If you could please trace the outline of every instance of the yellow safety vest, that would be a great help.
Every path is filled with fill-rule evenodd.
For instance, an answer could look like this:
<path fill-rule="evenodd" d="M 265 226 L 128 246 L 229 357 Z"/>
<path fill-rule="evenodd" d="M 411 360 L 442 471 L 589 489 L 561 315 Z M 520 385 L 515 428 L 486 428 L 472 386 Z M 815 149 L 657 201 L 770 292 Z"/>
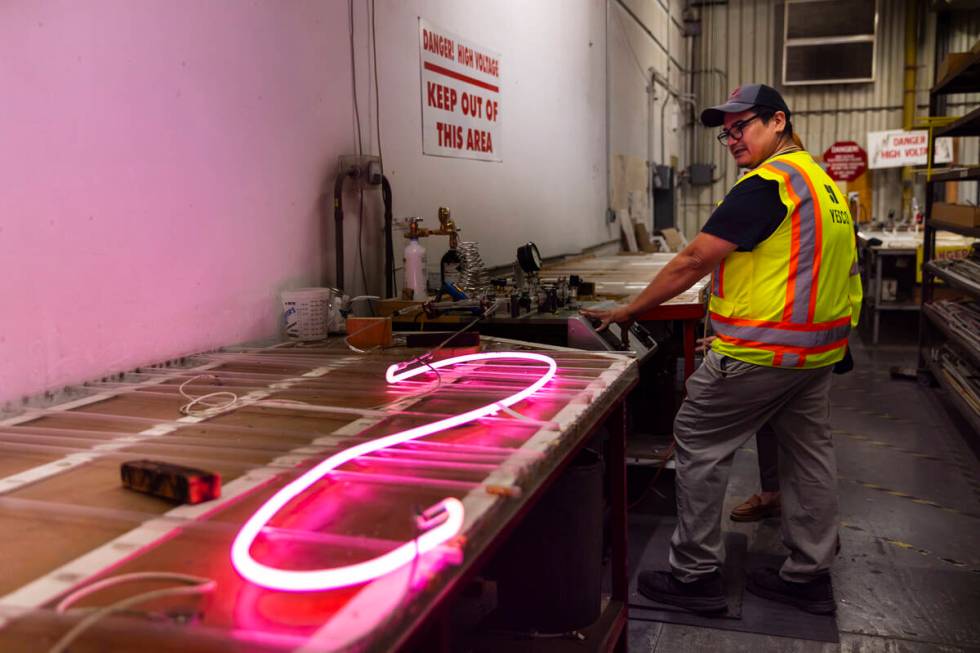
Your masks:
<path fill-rule="evenodd" d="M 772 157 L 737 181 L 756 176 L 775 181 L 787 213 L 775 232 L 749 252 L 731 252 L 715 270 L 709 307 L 711 322 L 717 337 L 711 347 L 717 353 L 757 365 L 794 368 L 816 368 L 834 364 L 844 357 L 848 334 L 857 325 L 862 298 L 854 230 L 846 202 L 835 183 L 806 151 L 800 151 Z"/>

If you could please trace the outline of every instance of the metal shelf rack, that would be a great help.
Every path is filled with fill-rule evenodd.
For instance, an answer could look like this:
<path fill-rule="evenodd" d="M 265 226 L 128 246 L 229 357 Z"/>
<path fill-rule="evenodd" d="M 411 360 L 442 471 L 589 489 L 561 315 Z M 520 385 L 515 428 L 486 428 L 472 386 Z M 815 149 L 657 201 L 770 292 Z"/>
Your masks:
<path fill-rule="evenodd" d="M 936 251 L 936 232 L 942 230 L 980 238 L 980 228 L 951 224 L 931 217 L 936 199 L 936 184 L 952 181 L 980 180 L 980 166 L 931 171 L 934 152 L 934 139 L 929 139 L 929 174 L 926 180 L 926 219 L 924 233 L 922 281 L 922 307 L 920 318 L 918 366 L 921 374 L 933 377 L 949 398 L 949 404 L 962 414 L 965 420 L 976 432 L 980 434 L 980 415 L 946 377 L 936 353 L 943 343 L 950 342 L 966 363 L 980 371 L 980 350 L 972 343 L 957 335 L 944 321 L 939 311 L 933 306 L 936 280 L 941 278 L 950 287 L 976 298 L 978 294 L 976 290 L 938 267 L 934 263 Z M 941 95 L 980 91 L 980 50 L 973 53 L 952 70 L 930 90 L 929 116 L 938 116 Z M 980 136 L 980 106 L 934 131 L 934 136 Z"/>

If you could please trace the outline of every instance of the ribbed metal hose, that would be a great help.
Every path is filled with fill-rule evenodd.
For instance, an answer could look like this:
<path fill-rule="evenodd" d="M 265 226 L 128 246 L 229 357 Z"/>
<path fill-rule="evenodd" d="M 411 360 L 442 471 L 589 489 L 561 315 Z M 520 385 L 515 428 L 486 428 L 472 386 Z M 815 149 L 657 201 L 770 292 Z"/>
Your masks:
<path fill-rule="evenodd" d="M 463 291 L 471 297 L 476 297 L 486 291 L 489 285 L 489 276 L 479 251 L 479 245 L 476 241 L 460 242 L 458 250 L 460 258 L 460 285 Z"/>

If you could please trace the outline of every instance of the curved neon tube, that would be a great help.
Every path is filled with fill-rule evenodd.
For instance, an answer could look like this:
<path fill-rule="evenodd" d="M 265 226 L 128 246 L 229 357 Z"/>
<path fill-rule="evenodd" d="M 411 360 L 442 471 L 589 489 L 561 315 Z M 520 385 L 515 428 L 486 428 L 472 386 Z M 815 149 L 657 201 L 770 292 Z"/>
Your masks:
<path fill-rule="evenodd" d="M 334 469 L 358 457 L 392 446 L 439 432 L 494 414 L 531 396 L 549 382 L 556 375 L 557 365 L 552 357 L 530 352 L 487 352 L 459 356 L 425 364 L 410 369 L 392 365 L 386 371 L 385 378 L 388 383 L 396 383 L 436 369 L 465 362 L 506 359 L 527 360 L 546 364 L 549 368 L 539 379 L 519 392 L 498 401 L 458 415 L 396 433 L 348 448 L 326 459 L 278 491 L 247 521 L 237 535 L 231 550 L 232 564 L 242 577 L 265 588 L 289 591 L 314 591 L 343 587 L 372 580 L 412 561 L 415 557 L 437 547 L 457 534 L 462 526 L 464 515 L 463 503 L 454 498 L 445 498 L 424 513 L 419 527 L 430 529 L 421 535 L 378 557 L 351 565 L 317 570 L 290 570 L 271 567 L 257 561 L 251 556 L 250 548 L 263 527 L 290 501 Z"/>

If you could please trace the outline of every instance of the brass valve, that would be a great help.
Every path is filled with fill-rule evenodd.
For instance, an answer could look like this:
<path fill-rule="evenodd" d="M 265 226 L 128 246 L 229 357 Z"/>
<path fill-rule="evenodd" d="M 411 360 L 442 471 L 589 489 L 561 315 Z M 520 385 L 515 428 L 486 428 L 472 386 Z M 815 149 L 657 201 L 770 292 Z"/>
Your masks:
<path fill-rule="evenodd" d="M 445 207 L 440 207 L 438 213 L 438 217 L 440 225 L 439 229 L 435 230 L 420 226 L 423 218 L 417 217 L 408 218 L 408 230 L 405 235 L 405 238 L 414 239 L 431 236 L 449 236 L 449 240 L 450 248 L 455 249 L 458 247 L 458 238 L 459 230 L 452 218 L 449 209 Z"/>
<path fill-rule="evenodd" d="M 445 207 L 440 207 L 438 211 L 438 217 L 440 224 L 440 231 L 435 233 L 442 235 L 448 235 L 450 240 L 450 248 L 457 249 L 458 245 L 458 230 L 451 216 L 449 209 Z"/>

